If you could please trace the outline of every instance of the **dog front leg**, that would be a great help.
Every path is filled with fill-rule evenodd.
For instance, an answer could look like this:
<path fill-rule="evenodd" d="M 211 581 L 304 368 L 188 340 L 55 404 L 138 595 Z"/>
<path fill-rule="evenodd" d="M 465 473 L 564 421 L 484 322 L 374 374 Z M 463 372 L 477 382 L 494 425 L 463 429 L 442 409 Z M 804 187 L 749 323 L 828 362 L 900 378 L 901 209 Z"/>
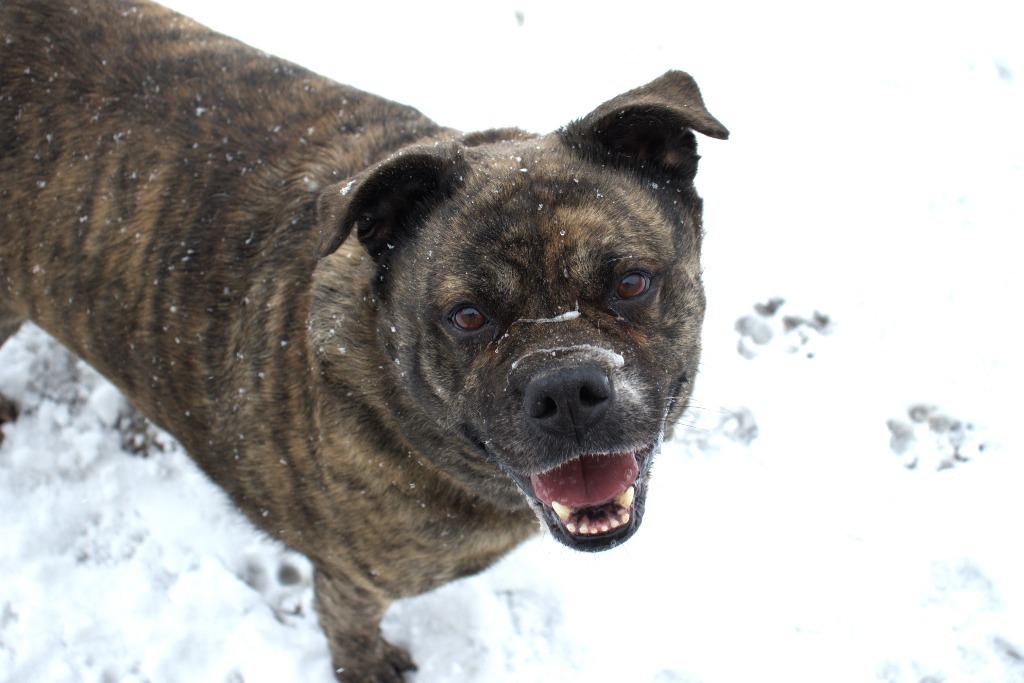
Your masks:
<path fill-rule="evenodd" d="M 415 665 L 407 652 L 385 641 L 380 633 L 380 622 L 390 602 L 377 592 L 357 585 L 343 575 L 332 575 L 317 567 L 315 574 L 315 599 L 321 625 L 328 639 L 335 673 L 339 680 L 345 683 L 401 683 L 404 679 L 402 672 L 416 669 Z"/>

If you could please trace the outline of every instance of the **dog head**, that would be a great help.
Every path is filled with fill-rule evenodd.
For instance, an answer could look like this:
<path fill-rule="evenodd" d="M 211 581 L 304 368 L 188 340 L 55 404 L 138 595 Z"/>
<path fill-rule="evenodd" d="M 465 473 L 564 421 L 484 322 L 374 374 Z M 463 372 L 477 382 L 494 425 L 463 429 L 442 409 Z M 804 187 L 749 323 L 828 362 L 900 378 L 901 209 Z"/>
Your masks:
<path fill-rule="evenodd" d="M 694 130 L 718 139 L 729 132 L 707 112 L 694 80 L 678 71 L 616 98 L 551 135 L 536 137 L 514 130 L 490 131 L 431 146 L 409 148 L 358 176 L 325 191 L 320 204 L 323 258 L 353 258 L 354 239 L 340 247 L 354 233 L 368 267 L 373 329 L 366 333 L 381 355 L 382 396 L 410 443 L 419 444 L 452 476 L 506 506 L 526 499 L 555 537 L 578 550 L 600 550 L 618 545 L 634 533 L 642 518 L 651 463 L 663 439 L 686 406 L 700 354 L 700 334 L 705 305 L 700 266 L 701 202 L 692 185 L 698 162 Z M 327 290 L 318 295 L 320 307 L 331 306 Z"/>

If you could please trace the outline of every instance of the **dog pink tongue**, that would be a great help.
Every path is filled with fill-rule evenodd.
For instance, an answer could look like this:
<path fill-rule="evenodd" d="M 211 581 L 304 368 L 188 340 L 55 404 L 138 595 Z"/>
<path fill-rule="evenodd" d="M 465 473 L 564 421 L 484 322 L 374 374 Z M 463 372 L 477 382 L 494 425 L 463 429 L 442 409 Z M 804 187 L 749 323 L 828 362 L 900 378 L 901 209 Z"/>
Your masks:
<path fill-rule="evenodd" d="M 538 498 L 547 506 L 556 501 L 572 509 L 601 505 L 612 500 L 634 483 L 638 473 L 637 461 L 632 453 L 600 455 L 586 455 L 543 473 L 531 475 L 531 482 Z"/>

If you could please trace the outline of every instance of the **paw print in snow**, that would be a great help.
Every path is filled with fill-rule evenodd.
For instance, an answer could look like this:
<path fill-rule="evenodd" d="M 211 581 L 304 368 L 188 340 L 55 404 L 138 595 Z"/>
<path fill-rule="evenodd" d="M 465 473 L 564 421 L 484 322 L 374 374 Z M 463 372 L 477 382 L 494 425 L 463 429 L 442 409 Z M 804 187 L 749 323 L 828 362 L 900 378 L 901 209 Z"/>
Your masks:
<path fill-rule="evenodd" d="M 774 346 L 781 346 L 786 353 L 802 352 L 809 358 L 814 358 L 814 350 L 807 345 L 819 337 L 830 334 L 833 328 L 833 322 L 829 316 L 816 310 L 810 317 L 791 315 L 780 315 L 780 310 L 785 304 L 785 299 L 774 297 L 765 302 L 754 305 L 754 313 L 743 316 L 736 321 L 735 329 L 740 335 L 737 351 L 746 358 L 754 358 L 765 350 Z"/>
<path fill-rule="evenodd" d="M 312 606 L 313 588 L 312 572 L 307 560 L 291 551 L 285 550 L 278 556 L 250 556 L 239 573 L 240 578 L 260 594 L 280 621 L 287 623 L 290 618 L 303 618 L 315 613 Z"/>
<path fill-rule="evenodd" d="M 984 451 L 986 444 L 978 438 L 973 424 L 952 418 L 939 412 L 937 407 L 920 404 L 909 407 L 906 419 L 890 419 L 887 423 L 891 436 L 890 447 L 903 461 L 904 466 L 911 470 L 919 468 L 934 471 L 941 471 L 972 459 Z"/>
<path fill-rule="evenodd" d="M 701 451 L 710 454 L 720 451 L 723 446 L 731 442 L 747 447 L 759 436 L 759 428 L 753 412 L 745 407 L 736 407 L 729 409 L 698 411 L 691 408 L 691 414 L 695 419 L 681 437 L 684 443 Z"/>

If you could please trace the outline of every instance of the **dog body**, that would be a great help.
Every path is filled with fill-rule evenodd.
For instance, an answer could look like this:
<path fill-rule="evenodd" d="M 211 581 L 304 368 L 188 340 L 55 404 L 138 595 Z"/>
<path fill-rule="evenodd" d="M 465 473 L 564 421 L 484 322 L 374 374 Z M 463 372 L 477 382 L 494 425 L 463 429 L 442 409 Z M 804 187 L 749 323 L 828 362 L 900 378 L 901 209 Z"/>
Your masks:
<path fill-rule="evenodd" d="M 337 84 L 225 38 L 157 5 L 126 0 L 4 0 L 0 12 L 0 342 L 31 319 L 112 380 L 139 410 L 173 434 L 254 523 L 309 557 L 315 568 L 317 608 L 342 680 L 398 680 L 411 661 L 379 636 L 379 620 L 390 601 L 483 569 L 543 525 L 569 547 L 597 551 L 625 541 L 640 523 L 650 461 L 686 404 L 697 363 L 704 301 L 700 278 L 701 203 L 692 186 L 697 160 L 693 130 L 724 139 L 728 133 L 705 109 L 693 79 L 677 71 L 617 98 L 550 136 L 535 136 L 513 129 L 467 134 L 440 127 L 415 110 Z"/>

